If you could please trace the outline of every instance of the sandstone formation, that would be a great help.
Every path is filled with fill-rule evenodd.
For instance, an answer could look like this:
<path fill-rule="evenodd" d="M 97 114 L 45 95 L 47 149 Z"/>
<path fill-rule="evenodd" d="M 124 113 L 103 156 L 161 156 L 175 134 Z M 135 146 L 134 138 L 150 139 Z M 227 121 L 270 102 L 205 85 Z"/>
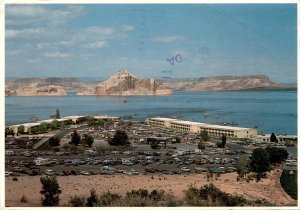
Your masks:
<path fill-rule="evenodd" d="M 121 96 L 144 95 L 168 95 L 172 94 L 172 90 L 165 86 L 156 82 L 154 79 L 146 78 L 140 78 L 132 75 L 126 70 L 120 70 L 114 74 L 108 79 L 104 81 L 97 84 L 94 91 L 89 87 L 84 88 L 81 92 L 77 93 L 77 95 L 87 95 L 92 94 L 100 96 L 109 95 L 114 96 L 118 96 L 123 95 Z"/>
<path fill-rule="evenodd" d="M 39 87 L 25 86 L 21 87 L 16 90 L 16 95 L 19 96 L 65 96 L 66 94 L 66 92 L 63 87 L 59 86 L 50 85 L 50 86 Z"/>
<path fill-rule="evenodd" d="M 262 75 L 252 75 L 250 76 L 226 76 L 206 77 L 202 77 L 195 81 L 192 81 L 184 86 L 180 85 L 180 89 L 188 91 L 214 91 L 235 90 L 244 90 L 248 89 L 267 88 L 283 88 L 282 84 L 274 83 L 266 76 Z M 173 84 L 173 88 L 175 86 L 176 88 L 176 84 Z M 178 84 L 183 84 L 182 82 Z"/>

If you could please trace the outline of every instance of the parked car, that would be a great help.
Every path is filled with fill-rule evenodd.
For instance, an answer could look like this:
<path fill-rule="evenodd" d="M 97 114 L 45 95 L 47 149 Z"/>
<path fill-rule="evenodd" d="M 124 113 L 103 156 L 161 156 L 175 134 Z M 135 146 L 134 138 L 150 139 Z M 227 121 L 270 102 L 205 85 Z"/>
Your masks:
<path fill-rule="evenodd" d="M 186 172 L 190 172 L 191 170 L 190 169 L 186 167 L 182 167 L 181 170 L 182 171 Z"/>
<path fill-rule="evenodd" d="M 83 175 L 91 175 L 89 172 L 85 171 L 81 171 L 80 174 Z"/>

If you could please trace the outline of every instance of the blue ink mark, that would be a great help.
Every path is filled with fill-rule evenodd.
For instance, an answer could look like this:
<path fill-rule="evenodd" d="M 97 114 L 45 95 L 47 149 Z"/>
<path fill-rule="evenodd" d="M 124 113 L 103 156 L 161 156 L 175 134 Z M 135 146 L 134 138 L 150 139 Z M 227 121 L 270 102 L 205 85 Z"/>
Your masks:
<path fill-rule="evenodd" d="M 174 57 L 173 55 L 173 57 L 169 59 L 168 57 L 167 60 L 171 65 L 173 65 L 175 64 L 175 60 L 176 62 L 177 63 L 182 63 L 182 58 L 180 54 L 178 54 Z"/>

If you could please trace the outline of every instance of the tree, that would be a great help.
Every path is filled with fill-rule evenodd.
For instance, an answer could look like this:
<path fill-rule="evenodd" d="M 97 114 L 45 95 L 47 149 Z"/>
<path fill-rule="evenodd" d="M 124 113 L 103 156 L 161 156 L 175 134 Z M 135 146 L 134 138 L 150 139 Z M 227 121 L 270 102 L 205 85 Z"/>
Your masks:
<path fill-rule="evenodd" d="M 59 205 L 59 196 L 61 193 L 61 191 L 55 176 L 45 176 L 47 177 L 42 177 L 41 176 L 40 181 L 42 185 L 42 189 L 40 192 L 42 196 L 42 202 L 43 206 L 55 206 Z"/>
<path fill-rule="evenodd" d="M 19 127 L 18 125 L 18 132 L 22 134 L 25 132 L 25 128 L 24 125 L 20 125 Z"/>
<path fill-rule="evenodd" d="M 198 149 L 204 150 L 205 149 L 205 145 L 203 141 L 200 141 L 198 144 Z"/>
<path fill-rule="evenodd" d="M 48 123 L 42 122 L 38 127 L 38 131 L 44 132 L 48 130 Z"/>
<path fill-rule="evenodd" d="M 92 207 L 96 205 L 98 202 L 97 194 L 96 193 L 94 189 L 91 189 L 90 192 L 91 193 L 90 197 L 87 198 L 86 206 L 88 207 Z"/>
<path fill-rule="evenodd" d="M 270 163 L 279 163 L 284 162 L 287 158 L 289 154 L 285 148 L 273 147 L 269 147 L 269 145 L 266 149 L 266 150 L 269 154 L 270 158 Z"/>
<path fill-rule="evenodd" d="M 92 116 L 87 116 L 86 120 L 88 124 L 88 125 L 92 126 L 96 125 L 96 119 Z"/>
<path fill-rule="evenodd" d="M 5 137 L 7 137 L 9 135 L 14 135 L 14 134 L 13 130 L 8 127 L 6 127 L 5 130 Z"/>
<path fill-rule="evenodd" d="M 56 119 L 60 119 L 60 110 L 58 109 L 56 109 Z"/>
<path fill-rule="evenodd" d="M 51 137 L 49 140 L 49 144 L 52 146 L 59 146 L 60 144 L 60 139 L 57 137 Z"/>
<path fill-rule="evenodd" d="M 249 162 L 245 156 L 242 156 L 237 162 L 236 166 L 237 172 L 240 178 L 241 176 L 241 178 L 244 177 L 247 173 L 248 172 L 250 165 L 249 167 Z"/>
<path fill-rule="evenodd" d="M 176 136 L 175 140 L 177 140 L 174 142 L 179 143 L 181 142 L 181 138 L 177 136 Z"/>
<path fill-rule="evenodd" d="M 270 137 L 270 141 L 273 142 L 278 143 L 278 140 L 275 134 L 273 132 Z"/>
<path fill-rule="evenodd" d="M 117 146 L 123 146 L 127 144 L 131 144 L 129 143 L 129 139 L 128 136 L 126 132 L 122 130 L 117 130 L 114 136 L 109 142 L 110 145 Z"/>
<path fill-rule="evenodd" d="M 77 132 L 77 130 L 74 130 L 72 134 L 71 135 L 71 140 L 70 144 L 73 144 L 77 146 L 80 142 L 80 136 Z"/>
<path fill-rule="evenodd" d="M 105 121 L 103 119 L 99 119 L 97 122 L 97 126 L 99 126 L 103 127 L 105 125 Z"/>
<path fill-rule="evenodd" d="M 222 135 L 222 147 L 224 148 L 226 144 L 226 135 Z"/>
<path fill-rule="evenodd" d="M 205 141 L 209 141 L 209 137 L 208 133 L 205 129 L 201 131 L 200 134 L 202 140 Z"/>
<path fill-rule="evenodd" d="M 270 156 L 266 149 L 260 148 L 256 148 L 255 150 L 254 148 L 250 161 L 250 165 L 251 171 L 256 172 L 257 174 L 257 180 L 261 180 L 260 179 L 264 173 L 270 170 Z"/>
<path fill-rule="evenodd" d="M 89 146 L 90 147 L 91 147 L 94 141 L 94 139 L 92 135 L 88 134 L 84 134 L 84 138 L 85 144 Z"/>
<path fill-rule="evenodd" d="M 57 120 L 53 120 L 50 124 L 50 128 L 52 129 L 56 129 L 60 127 L 60 122 Z"/>
<path fill-rule="evenodd" d="M 158 143 L 159 142 L 155 141 L 153 143 L 152 141 L 151 148 L 154 149 L 158 149 Z"/>

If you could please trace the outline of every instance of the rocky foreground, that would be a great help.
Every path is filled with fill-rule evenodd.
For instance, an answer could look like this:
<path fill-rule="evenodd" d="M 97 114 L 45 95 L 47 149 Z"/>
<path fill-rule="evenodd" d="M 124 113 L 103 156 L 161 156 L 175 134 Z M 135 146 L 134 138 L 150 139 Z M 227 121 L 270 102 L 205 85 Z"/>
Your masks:
<path fill-rule="evenodd" d="M 64 206 L 68 205 L 68 201 L 70 197 L 76 195 L 88 197 L 90 193 L 90 189 L 95 189 L 98 194 L 109 191 L 113 193 L 117 193 L 123 196 L 127 191 L 136 190 L 141 188 L 150 190 L 159 189 L 163 189 L 166 193 L 170 193 L 178 199 L 183 200 L 185 191 L 191 184 L 198 188 L 208 183 L 206 174 L 188 175 L 140 175 L 136 176 L 118 175 L 96 175 L 87 177 L 82 175 L 76 176 L 62 176 L 57 177 L 59 185 L 62 191 L 60 205 Z M 254 181 L 247 182 L 245 181 L 236 181 L 237 173 L 224 174 L 210 182 L 223 191 L 235 195 L 240 195 L 252 201 L 260 200 L 264 200 L 277 206 L 296 206 L 298 202 L 285 193 L 280 184 L 279 179 L 281 172 L 272 171 L 267 177 L 258 182 Z M 14 207 L 29 206 L 41 206 L 40 195 L 41 185 L 40 180 L 40 176 L 24 176 L 18 177 L 18 181 L 13 181 L 11 177 L 5 177 L 5 202 L 6 206 Z M 28 200 L 27 203 L 20 202 L 20 198 L 25 194 Z"/>

